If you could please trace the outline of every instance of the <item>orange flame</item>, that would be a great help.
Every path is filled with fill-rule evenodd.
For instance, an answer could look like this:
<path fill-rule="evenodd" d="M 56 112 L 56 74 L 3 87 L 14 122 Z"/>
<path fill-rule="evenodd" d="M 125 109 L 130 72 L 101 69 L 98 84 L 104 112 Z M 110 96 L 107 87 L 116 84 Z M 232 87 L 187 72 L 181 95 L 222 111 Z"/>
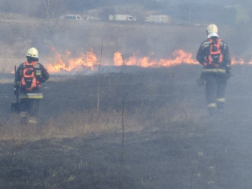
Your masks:
<path fill-rule="evenodd" d="M 250 66 L 252 64 L 252 60 L 251 59 L 248 63 Z"/>
<path fill-rule="evenodd" d="M 114 53 L 114 61 L 115 65 L 114 63 L 115 66 L 120 66 L 124 64 L 123 62 L 123 58 L 120 52 L 119 53 L 118 51 Z"/>
<path fill-rule="evenodd" d="M 196 60 L 191 57 L 193 57 L 192 53 L 189 53 L 182 50 L 177 50 L 172 53 L 172 57 L 165 59 L 153 59 L 148 56 L 141 58 L 137 58 L 136 53 L 130 57 L 125 60 L 122 54 L 118 51 L 114 53 L 114 64 L 102 63 L 103 66 L 120 66 L 124 65 L 129 66 L 137 66 L 146 68 L 147 67 L 168 67 L 178 65 L 182 63 L 187 64 L 200 64 Z M 80 70 L 84 68 L 88 68 L 92 70 L 96 70 L 96 66 L 98 65 L 97 60 L 97 56 L 93 53 L 93 49 L 81 55 L 82 56 L 78 58 L 71 58 L 71 52 L 66 50 L 65 54 L 59 54 L 54 48 L 52 49 L 54 56 L 48 60 L 49 64 L 47 68 L 50 73 L 58 73 L 62 71 L 76 71 Z M 237 60 L 235 57 L 232 57 L 231 62 L 233 64 L 245 64 L 244 60 L 242 59 Z M 247 64 L 252 64 L 252 59 L 251 61 Z"/>
<path fill-rule="evenodd" d="M 234 55 L 231 59 L 231 63 L 232 65 L 237 64 L 245 64 L 244 60 L 242 59 L 237 60 L 235 56 Z"/>
<path fill-rule="evenodd" d="M 62 55 L 59 53 L 53 48 L 52 50 L 55 56 L 53 58 L 49 58 L 48 60 L 49 64 L 47 67 L 48 72 L 53 73 L 55 73 L 63 71 L 72 71 L 77 69 L 81 66 L 90 68 L 90 69 L 94 70 L 94 66 L 96 65 L 97 60 L 96 56 L 93 52 L 92 50 L 88 52 L 85 53 L 87 54 L 81 54 L 83 55 L 79 58 L 72 58 L 70 57 L 71 53 L 70 51 L 66 51 L 64 55 Z"/>
<path fill-rule="evenodd" d="M 118 52 L 118 51 L 114 53 L 114 64 L 111 66 L 120 66 L 125 65 L 129 66 L 150 67 L 167 67 L 177 65 L 182 63 L 189 64 L 198 64 L 197 61 L 192 58 L 192 53 L 188 53 L 182 50 L 178 50 L 173 52 L 173 55 L 172 53 L 173 58 L 167 59 L 158 59 L 160 60 L 153 59 L 153 60 L 149 57 L 137 58 L 135 54 L 127 59 L 123 59 L 122 53 Z M 70 57 L 71 53 L 72 52 L 66 51 L 64 55 L 63 55 L 59 53 L 53 48 L 52 50 L 54 54 L 54 57 L 48 60 L 49 64 L 47 67 L 48 71 L 52 73 L 57 73 L 63 71 L 68 71 L 77 70 L 81 66 L 89 68 L 93 70 L 95 70 L 95 66 L 97 65 L 97 58 L 95 54 L 94 54 L 92 50 L 83 55 L 79 58 L 72 58 Z M 108 64 L 104 63 L 103 65 L 110 65 Z"/>
<path fill-rule="evenodd" d="M 182 63 L 189 64 L 198 64 L 197 61 L 192 58 L 192 53 L 188 53 L 182 50 L 176 50 L 178 51 L 174 51 L 172 55 L 173 55 L 174 59 L 169 59 L 151 60 L 151 58 L 149 57 L 145 57 L 137 59 L 135 54 L 127 59 L 128 60 L 123 60 L 122 56 L 120 52 L 116 52 L 114 55 L 114 65 L 117 66 L 127 65 L 128 66 L 150 67 L 167 67 L 177 65 Z"/>

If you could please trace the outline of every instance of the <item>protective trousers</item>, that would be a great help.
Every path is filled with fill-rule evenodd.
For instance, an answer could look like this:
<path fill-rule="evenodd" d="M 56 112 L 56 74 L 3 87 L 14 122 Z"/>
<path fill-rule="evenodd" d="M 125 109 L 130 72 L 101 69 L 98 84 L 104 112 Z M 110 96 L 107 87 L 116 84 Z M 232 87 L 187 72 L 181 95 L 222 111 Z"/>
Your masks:
<path fill-rule="evenodd" d="M 39 101 L 41 100 L 37 99 L 30 99 L 26 98 L 28 99 L 20 99 L 20 113 L 21 117 L 29 119 L 27 121 L 31 123 L 37 123 L 37 118 L 39 106 Z"/>
<path fill-rule="evenodd" d="M 206 98 L 208 109 L 210 114 L 212 114 L 216 111 L 216 107 L 217 108 L 219 112 L 223 112 L 224 105 L 225 101 L 225 92 L 227 80 L 226 74 L 208 73 L 204 74 L 204 76 L 206 83 Z"/>

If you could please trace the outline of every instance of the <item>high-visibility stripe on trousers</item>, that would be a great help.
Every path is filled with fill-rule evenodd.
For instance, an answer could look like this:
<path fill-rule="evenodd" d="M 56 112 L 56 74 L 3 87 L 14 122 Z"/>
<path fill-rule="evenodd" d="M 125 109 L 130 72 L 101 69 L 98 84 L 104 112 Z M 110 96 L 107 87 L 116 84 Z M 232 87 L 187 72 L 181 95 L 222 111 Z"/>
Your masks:
<path fill-rule="evenodd" d="M 217 104 L 215 103 L 210 103 L 206 106 L 208 106 L 208 108 L 216 108 L 217 106 Z"/>
<path fill-rule="evenodd" d="M 217 105 L 216 103 L 209 103 L 208 106 L 208 111 L 211 117 L 213 115 L 216 109 Z"/>
<path fill-rule="evenodd" d="M 222 73 L 222 74 L 226 73 L 226 70 L 222 68 L 205 68 L 201 71 L 204 73 Z"/>
<path fill-rule="evenodd" d="M 218 109 L 223 109 L 224 108 L 225 98 L 218 98 L 217 101 L 217 105 Z"/>
<path fill-rule="evenodd" d="M 21 111 L 20 113 L 20 117 L 27 117 L 28 116 L 28 112 L 24 111 Z"/>
<path fill-rule="evenodd" d="M 223 102 L 224 103 L 225 102 L 225 98 L 219 98 L 218 97 L 217 102 Z"/>
<path fill-rule="evenodd" d="M 222 108 L 223 106 L 225 101 L 225 97 L 226 79 L 225 75 L 212 73 L 204 73 L 204 75 L 203 76 L 206 82 L 206 99 L 208 106 L 213 103 L 217 104 L 218 109 L 220 105 Z"/>

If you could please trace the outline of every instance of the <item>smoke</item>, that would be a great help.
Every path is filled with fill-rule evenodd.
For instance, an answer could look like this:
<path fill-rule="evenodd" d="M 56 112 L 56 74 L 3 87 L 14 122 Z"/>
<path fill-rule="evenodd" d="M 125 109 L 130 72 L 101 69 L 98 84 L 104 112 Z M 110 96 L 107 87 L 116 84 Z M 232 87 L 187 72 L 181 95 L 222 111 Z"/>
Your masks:
<path fill-rule="evenodd" d="M 45 56 L 51 56 L 51 47 L 56 48 L 58 52 L 70 51 L 72 55 L 77 57 L 93 48 L 94 53 L 99 57 L 101 52 L 101 42 L 103 39 L 103 61 L 109 62 L 113 61 L 113 55 L 116 51 L 120 51 L 125 58 L 129 57 L 135 54 L 139 57 L 151 56 L 156 59 L 167 58 L 171 55 L 174 50 L 182 49 L 195 55 L 201 42 L 206 39 L 205 30 L 206 26 L 211 23 L 215 23 L 218 25 L 221 38 L 228 43 L 230 49 L 231 55 L 244 59 L 248 61 L 252 58 L 250 52 L 252 48 L 250 35 L 251 31 L 250 23 L 250 19 L 251 8 L 249 7 L 250 1 L 244 1 L 238 6 L 242 9 L 237 9 L 237 1 L 220 2 L 214 1 L 193 1 L 189 2 L 180 0 L 178 1 L 153 1 L 149 0 L 127 1 L 80 1 L 76 0 L 72 2 L 64 0 L 51 1 L 51 4 L 47 7 L 46 0 L 42 1 L 35 0 L 31 6 L 29 0 L 23 2 L 0 0 L 1 9 L 4 14 L 0 15 L 0 19 L 2 26 L 0 32 L 3 37 L 1 40 L 2 48 L 0 54 L 3 57 L 23 58 L 27 49 L 33 46 L 38 47 L 43 61 Z M 91 16 L 102 16 L 102 21 L 96 21 L 58 20 L 59 16 L 67 13 L 78 14 L 87 14 Z M 151 14 L 166 14 L 171 16 L 171 23 L 167 24 L 159 23 L 145 23 L 143 19 Z M 137 17 L 137 22 L 116 22 L 108 21 L 108 14 L 131 14 Z M 45 12 L 48 7 L 48 14 Z"/>
<path fill-rule="evenodd" d="M 228 80 L 226 114 L 209 119 L 206 113 L 204 88 L 199 88 L 196 84 L 199 66 L 186 66 L 182 65 L 172 69 L 161 68 L 156 70 L 133 68 L 122 70 L 131 72 L 125 77 L 118 68 L 109 67 L 109 71 L 121 73 L 101 76 L 101 107 L 105 111 L 95 128 L 92 121 L 96 119 L 90 109 L 96 109 L 97 77 L 72 77 L 67 81 L 63 79 L 59 82 L 52 80 L 48 83 L 48 87 L 45 91 L 45 98 L 42 104 L 43 120 L 52 119 L 43 127 L 37 127 L 33 130 L 37 137 L 38 130 L 44 131 L 45 138 L 58 136 L 71 137 L 77 136 L 86 129 L 91 133 L 99 129 L 101 124 L 106 132 L 109 124 L 116 124 L 114 132 L 120 131 L 121 115 L 121 95 L 125 90 L 129 96 L 126 106 L 128 110 L 126 118 L 130 127 L 140 127 L 140 119 L 145 127 L 148 122 L 149 130 L 140 133 L 141 137 L 137 136 L 127 144 L 127 171 L 136 177 L 145 187 L 149 184 L 151 188 L 205 188 L 251 188 L 251 133 L 251 98 L 252 92 L 250 83 L 251 77 L 251 66 L 239 66 L 232 68 L 233 76 Z M 252 58 L 251 33 L 251 21 L 241 16 L 242 20 L 239 19 L 235 8 L 224 8 L 228 5 L 239 3 L 251 14 L 250 1 L 225 0 L 195 0 L 190 2 L 183 0 L 158 1 L 144 0 L 121 0 L 96 1 L 66 0 L 57 1 L 59 10 L 51 7 L 48 21 L 44 1 L 15 0 L 0 0 L 1 14 L 0 22 L 1 46 L 0 51 L 2 67 L 6 67 L 5 72 L 10 72 L 9 66 L 20 63 L 25 56 L 26 50 L 32 46 L 38 47 L 42 63 L 47 64 L 46 59 L 55 55 L 50 51 L 52 47 L 62 54 L 69 50 L 74 58 L 93 48 L 94 53 L 105 62 L 112 62 L 114 52 L 120 51 L 125 59 L 135 54 L 140 57 L 151 55 L 155 58 L 168 58 L 174 50 L 182 49 L 195 55 L 201 42 L 206 39 L 205 27 L 209 24 L 214 22 L 218 25 L 221 38 L 228 44 L 231 54 L 248 61 Z M 144 23 L 142 19 L 135 22 L 84 21 L 51 19 L 64 14 L 86 14 L 88 10 L 92 9 L 92 13 L 101 12 L 105 19 L 111 13 L 134 14 L 140 9 L 142 17 L 152 14 L 166 14 L 172 16 L 172 23 L 167 24 L 159 23 Z M 2 161 L 12 182 L 19 178 L 22 184 L 24 176 L 21 168 L 27 163 L 24 158 L 25 151 L 20 147 L 13 148 L 13 152 L 20 151 L 20 159 L 8 152 L 2 157 Z M 41 179 L 51 179 L 49 183 L 55 183 L 55 178 L 65 184 L 70 174 L 80 178 L 76 171 L 76 165 L 72 165 L 70 173 L 64 174 L 60 173 L 66 168 L 59 169 L 56 176 L 53 169 L 44 175 L 41 170 Z M 95 172 L 88 168 L 87 174 L 95 177 L 94 183 L 100 182 L 103 187 L 112 177 L 99 180 L 98 174 L 107 175 L 106 170 Z M 105 161 L 118 163 L 109 154 L 103 155 L 104 149 L 100 145 L 103 141 L 97 143 L 99 162 Z M 70 154 L 76 154 L 81 157 L 88 157 L 82 141 L 76 141 L 81 147 L 74 153 L 68 153 L 65 149 L 67 145 L 63 146 L 61 151 Z M 13 84 L 7 85 L 1 91 L 4 105 L 1 111 L 10 106 L 5 96 L 5 91 L 12 92 Z M 30 166 L 35 170 L 34 177 L 27 173 L 27 178 L 35 180 L 39 174 L 37 167 Z M 23 128 L 18 126 L 18 139 L 23 139 Z M 38 165 L 44 165 L 41 158 L 28 158 L 28 165 L 34 159 L 39 159 Z M 89 156 L 95 151 L 93 144 L 84 143 L 91 148 Z M 112 169 L 116 164 L 106 164 L 111 172 L 118 173 Z M 15 129 L 8 132 L 0 132 L 2 136 L 15 133 Z M 49 155 L 43 159 L 53 159 L 51 154 L 55 154 L 55 150 L 51 150 Z M 11 163 L 19 169 L 9 172 Z M 57 165 L 66 160 L 63 153 Z M 2 117 L 9 120 L 11 116 L 5 112 Z M 47 162 L 48 170 L 56 164 Z M 78 184 L 81 179 L 86 178 L 85 175 L 72 183 Z M 112 144 L 111 152 L 118 153 Z M 36 149 L 33 143 L 28 143 L 31 148 Z M 115 112 L 113 116 L 109 115 L 110 109 Z M 5 131 L 5 127 L 1 124 L 1 131 Z M 20 166 L 15 165 L 15 161 L 20 162 Z M 99 167 L 98 160 L 94 167 Z M 104 142 L 111 146 L 112 142 Z M 7 128 L 13 128 L 10 123 Z M 44 149 L 42 144 L 38 149 Z M 12 160 L 4 162 L 5 158 Z M 79 171 L 84 172 L 80 166 Z M 84 72 L 90 74 L 90 70 Z M 63 175 L 62 179 L 57 175 Z M 127 5 L 127 9 L 122 8 Z"/>

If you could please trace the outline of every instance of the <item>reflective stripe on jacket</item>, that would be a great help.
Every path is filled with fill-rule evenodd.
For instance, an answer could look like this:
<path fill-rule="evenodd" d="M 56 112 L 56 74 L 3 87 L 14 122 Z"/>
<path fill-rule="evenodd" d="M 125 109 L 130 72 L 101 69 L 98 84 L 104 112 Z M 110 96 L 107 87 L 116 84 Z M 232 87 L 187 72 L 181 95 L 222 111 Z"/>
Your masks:
<path fill-rule="evenodd" d="M 223 57 L 221 57 L 221 64 L 219 64 L 219 67 L 210 66 L 208 65 L 204 65 L 206 58 L 207 60 L 210 52 L 210 45 L 211 43 L 209 39 L 208 39 L 203 42 L 202 43 L 199 48 L 196 57 L 197 61 L 205 67 L 203 68 L 206 68 L 210 69 L 209 72 L 218 72 L 219 69 L 224 69 L 221 71 L 219 72 L 226 73 L 226 71 L 223 71 L 225 68 L 226 67 L 231 65 L 231 60 L 228 47 L 226 43 L 222 40 L 220 40 L 220 48 L 222 49 Z"/>
<path fill-rule="evenodd" d="M 202 71 L 204 73 L 222 73 L 222 74 L 226 73 L 226 70 L 222 68 L 203 68 Z"/>

